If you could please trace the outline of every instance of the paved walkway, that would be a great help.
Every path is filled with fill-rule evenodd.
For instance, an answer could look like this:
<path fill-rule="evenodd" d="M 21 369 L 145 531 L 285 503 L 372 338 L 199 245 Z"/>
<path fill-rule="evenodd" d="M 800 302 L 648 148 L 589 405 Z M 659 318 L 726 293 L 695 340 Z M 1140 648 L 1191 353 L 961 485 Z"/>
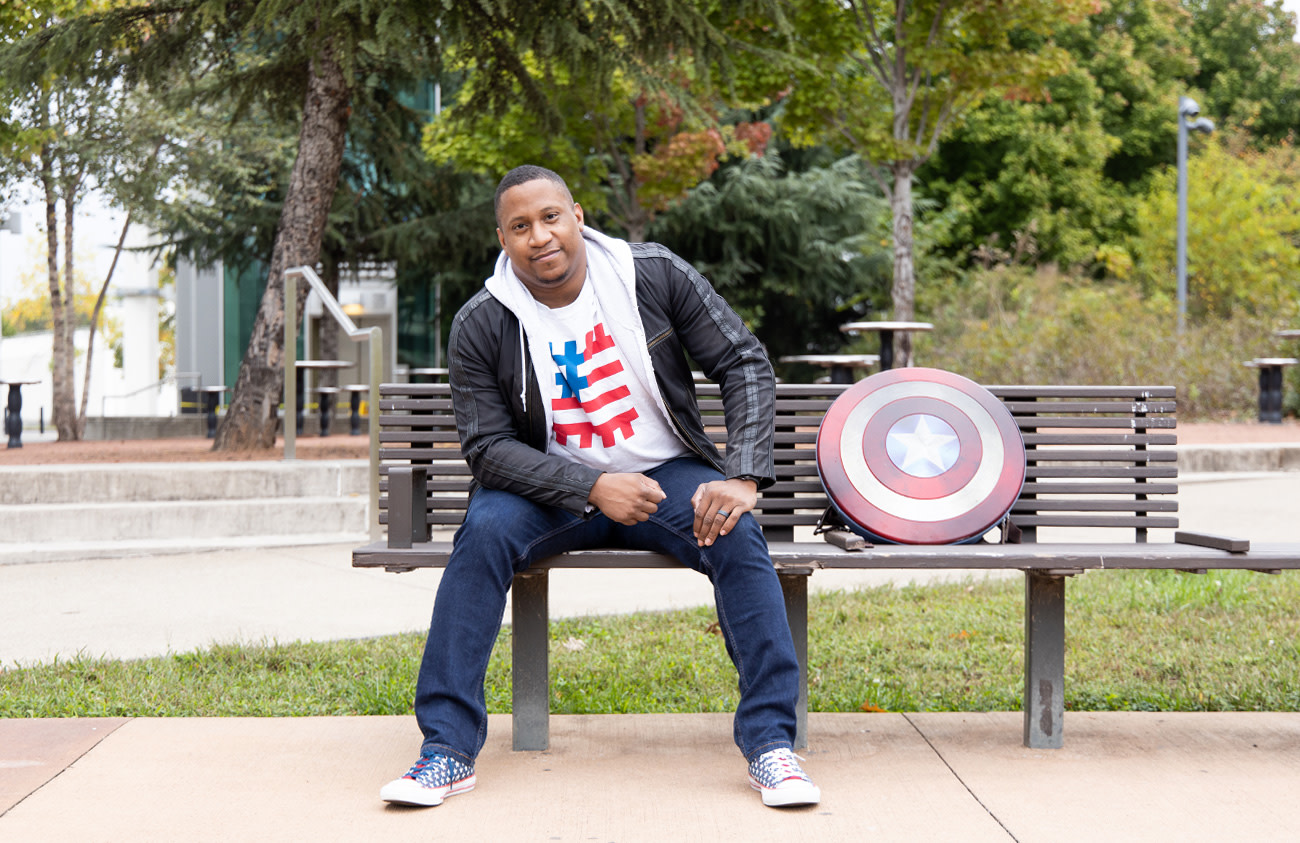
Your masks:
<path fill-rule="evenodd" d="M 184 719 L 0 721 L 0 839 L 16 843 L 58 841 L 403 841 L 428 839 L 490 841 L 939 841 L 1294 841 L 1300 831 L 1300 714 L 1198 714 L 1068 713 L 1065 749 L 1029 751 L 1021 746 L 1019 714 L 812 714 L 806 766 L 824 792 L 821 806 L 786 810 L 765 809 L 748 786 L 726 715 L 622 715 L 554 717 L 549 752 L 512 753 L 507 716 L 493 716 L 487 746 L 477 762 L 478 788 L 432 809 L 397 809 L 379 802 L 378 787 L 409 764 L 416 739 L 410 718 Z"/>

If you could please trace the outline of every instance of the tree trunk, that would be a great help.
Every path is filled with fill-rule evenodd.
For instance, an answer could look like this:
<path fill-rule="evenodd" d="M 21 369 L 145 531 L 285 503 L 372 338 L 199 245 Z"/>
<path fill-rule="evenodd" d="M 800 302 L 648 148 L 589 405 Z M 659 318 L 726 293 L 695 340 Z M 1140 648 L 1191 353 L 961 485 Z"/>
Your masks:
<path fill-rule="evenodd" d="M 79 441 L 83 435 L 83 427 L 76 409 L 76 359 L 75 336 L 77 327 L 76 290 L 74 267 L 76 189 L 65 179 L 63 195 L 64 213 L 63 257 L 64 261 L 63 280 L 64 292 L 63 305 L 65 312 L 64 322 L 67 334 L 66 346 L 69 351 L 66 363 L 66 373 L 69 395 L 72 402 L 72 439 Z"/>
<path fill-rule="evenodd" d="M 309 286 L 299 282 L 297 300 L 286 315 L 283 280 L 285 269 L 301 265 L 314 266 L 318 259 L 329 210 L 338 182 L 348 121 L 350 92 L 331 45 L 327 44 L 308 67 L 308 83 L 299 139 L 299 146 L 274 243 L 267 283 L 246 351 L 242 360 L 229 409 L 216 434 L 213 450 L 250 450 L 274 447 L 278 423 L 277 409 L 284 384 L 284 326 L 286 317 L 300 320 Z"/>
<path fill-rule="evenodd" d="M 895 161 L 890 164 L 893 177 L 893 189 L 890 197 L 893 229 L 893 280 L 891 294 L 893 309 L 893 319 L 900 321 L 912 321 L 914 317 L 915 278 L 913 256 L 913 221 L 912 178 L 915 165 L 913 161 Z M 912 366 L 914 357 L 910 332 L 903 331 L 895 333 L 895 365 L 902 367 Z"/>
<path fill-rule="evenodd" d="M 47 269 L 52 321 L 52 405 L 51 422 L 57 431 L 59 442 L 76 440 L 76 415 L 73 370 L 75 347 L 72 341 L 74 325 L 70 325 L 64 299 L 72 296 L 70 284 L 60 278 L 59 258 L 58 199 L 49 146 L 44 146 L 41 153 L 41 178 L 45 196 L 47 250 Z"/>
<path fill-rule="evenodd" d="M 128 211 L 111 263 L 101 287 L 91 314 L 89 323 L 87 349 L 85 360 L 82 391 L 77 418 L 77 438 L 84 438 L 88 397 L 92 381 L 92 370 L 94 347 L 98 324 L 106 299 L 107 292 L 124 247 L 125 240 L 130 229 L 132 213 Z"/>

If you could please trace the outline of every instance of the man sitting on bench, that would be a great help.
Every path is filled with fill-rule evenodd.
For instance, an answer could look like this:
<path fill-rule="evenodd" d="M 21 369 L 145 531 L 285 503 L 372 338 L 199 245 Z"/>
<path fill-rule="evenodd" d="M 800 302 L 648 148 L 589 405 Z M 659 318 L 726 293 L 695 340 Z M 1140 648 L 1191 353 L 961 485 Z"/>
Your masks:
<path fill-rule="evenodd" d="M 381 788 L 383 801 L 428 807 L 475 787 L 474 764 L 486 735 L 485 674 L 513 577 L 536 561 L 571 549 L 621 547 L 663 552 L 711 578 L 720 628 L 739 677 L 740 700 L 734 718 L 734 739 L 748 762 L 749 780 L 767 806 L 816 805 L 821 795 L 793 755 L 800 671 L 777 578 L 753 510 L 759 486 L 773 483 L 774 376 L 760 343 L 706 280 L 683 260 L 657 244 L 629 244 L 584 227 L 583 214 L 560 175 L 539 166 L 522 166 L 505 175 L 496 192 L 497 233 L 503 250 L 493 275 L 456 315 L 449 339 L 450 381 L 461 446 L 476 483 L 439 587 L 416 688 L 415 713 L 424 738 L 419 759 L 405 775 Z M 687 354 L 721 388 L 727 426 L 725 460 L 713 446 L 699 416 Z"/>

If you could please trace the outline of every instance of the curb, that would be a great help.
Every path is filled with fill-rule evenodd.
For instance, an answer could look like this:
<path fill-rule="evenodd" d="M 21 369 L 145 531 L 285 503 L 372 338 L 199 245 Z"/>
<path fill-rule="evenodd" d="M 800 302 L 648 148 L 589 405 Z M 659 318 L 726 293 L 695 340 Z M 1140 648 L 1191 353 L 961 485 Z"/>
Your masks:
<path fill-rule="evenodd" d="M 1300 471 L 1300 445 L 1290 444 L 1251 444 L 1187 445 L 1176 446 L 1179 473 L 1260 472 L 1285 472 Z"/>

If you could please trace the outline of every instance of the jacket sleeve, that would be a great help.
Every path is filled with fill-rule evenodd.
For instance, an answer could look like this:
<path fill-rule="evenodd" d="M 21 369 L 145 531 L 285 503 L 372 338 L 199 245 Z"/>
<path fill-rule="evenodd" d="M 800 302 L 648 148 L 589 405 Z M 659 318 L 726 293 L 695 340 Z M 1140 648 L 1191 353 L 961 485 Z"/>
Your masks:
<path fill-rule="evenodd" d="M 727 431 L 724 465 L 727 478 L 747 475 L 759 478 L 760 489 L 774 482 L 773 446 L 775 422 L 775 379 L 771 364 L 761 343 L 710 283 L 687 262 L 667 249 L 659 246 L 671 309 L 671 322 L 680 344 L 708 377 L 720 385 Z"/>
<path fill-rule="evenodd" d="M 454 321 L 449 340 L 449 377 L 461 449 L 475 480 L 480 486 L 506 491 L 583 516 L 588 515 L 588 497 L 600 471 L 546 452 L 528 443 L 527 414 L 519 415 L 522 405 L 516 392 L 532 383 L 532 372 L 501 372 L 501 343 L 511 341 L 485 326 L 492 320 L 461 312 Z M 535 389 L 531 396 L 539 401 Z"/>

